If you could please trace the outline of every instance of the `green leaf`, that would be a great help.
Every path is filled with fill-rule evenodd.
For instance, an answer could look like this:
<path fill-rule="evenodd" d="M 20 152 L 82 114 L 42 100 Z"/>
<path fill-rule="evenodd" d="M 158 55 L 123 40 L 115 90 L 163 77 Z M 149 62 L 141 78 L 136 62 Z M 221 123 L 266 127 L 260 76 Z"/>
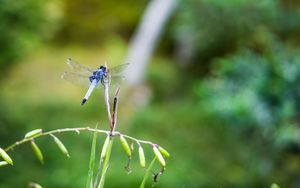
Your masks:
<path fill-rule="evenodd" d="M 13 162 L 9 155 L 1 148 L 0 149 L 0 155 L 8 164 L 13 165 Z"/>
<path fill-rule="evenodd" d="M 147 169 L 146 173 L 145 174 L 142 182 L 140 186 L 140 188 L 144 188 L 146 183 L 146 181 L 150 175 L 151 173 L 151 171 L 156 160 L 156 157 L 154 157 L 149 166 Z"/>
<path fill-rule="evenodd" d="M 274 188 L 280 188 L 280 186 L 275 183 L 274 183 L 269 187 Z"/>
<path fill-rule="evenodd" d="M 51 135 L 53 138 L 55 142 L 59 148 L 63 153 L 64 154 L 68 157 L 70 157 L 70 156 L 67 149 L 66 148 L 62 142 L 55 136 L 51 134 Z"/>
<path fill-rule="evenodd" d="M 95 158 L 96 149 L 97 133 L 99 132 L 95 131 L 93 135 L 93 137 L 91 151 L 89 165 L 88 176 L 87 181 L 86 188 L 92 188 L 93 186 L 93 180 L 95 165 L 95 160 L 96 156 Z M 97 129 L 97 126 L 94 128 Z"/>
<path fill-rule="evenodd" d="M 36 129 L 34 130 L 33 130 L 27 133 L 24 138 L 26 139 L 31 138 L 38 135 L 42 134 L 42 129 Z"/>
<path fill-rule="evenodd" d="M 41 185 L 34 182 L 30 182 L 29 185 L 30 188 L 43 188 Z"/>
<path fill-rule="evenodd" d="M 160 152 L 164 157 L 169 158 L 170 156 L 169 152 L 163 148 L 159 146 L 158 149 Z"/>
<path fill-rule="evenodd" d="M 8 162 L 4 161 L 0 161 L 0 167 L 8 165 Z"/>
<path fill-rule="evenodd" d="M 101 157 L 100 157 L 102 161 L 104 159 L 108 152 L 107 151 L 109 144 L 111 140 L 111 137 L 108 135 L 104 143 L 101 153 Z"/>
<path fill-rule="evenodd" d="M 37 145 L 34 141 L 33 139 L 31 142 L 31 144 L 32 148 L 34 152 L 34 153 L 38 159 L 41 163 L 42 165 L 44 163 L 43 156 L 42 152 L 41 151 Z"/>
<path fill-rule="evenodd" d="M 100 182 L 99 183 L 98 188 L 104 188 L 104 184 L 107 170 L 108 168 L 110 157 L 112 147 L 113 143 L 113 139 L 112 138 L 111 140 L 109 135 L 108 137 L 109 139 L 106 140 L 109 140 L 106 152 L 105 158 L 102 169 Z"/>
<path fill-rule="evenodd" d="M 141 167 L 143 167 L 144 168 L 146 164 L 145 157 L 143 149 L 141 145 L 137 146 L 140 148 L 138 150 L 140 162 Z"/>
<path fill-rule="evenodd" d="M 130 159 L 131 156 L 131 150 L 129 146 L 129 145 L 124 137 L 125 136 L 120 135 L 120 140 L 122 147 L 126 154 Z"/>
<path fill-rule="evenodd" d="M 153 146 L 153 149 L 154 153 L 156 156 L 160 164 L 164 167 L 166 166 L 166 164 L 165 160 L 157 147 L 158 146 Z"/>

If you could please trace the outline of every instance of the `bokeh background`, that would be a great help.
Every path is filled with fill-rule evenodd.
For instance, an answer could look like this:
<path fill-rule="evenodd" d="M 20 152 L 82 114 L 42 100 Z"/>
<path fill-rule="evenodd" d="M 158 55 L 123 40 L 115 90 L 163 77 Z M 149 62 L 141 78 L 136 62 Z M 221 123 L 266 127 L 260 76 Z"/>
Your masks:
<path fill-rule="evenodd" d="M 273 182 L 283 187 L 300 187 L 300 45 L 300 0 L 183 0 L 179 1 L 160 38 L 141 82 L 146 91 L 147 97 L 140 97 L 146 102 L 134 103 L 135 95 L 123 92 L 120 98 L 118 130 L 129 135 L 158 143 L 166 148 L 171 154 L 165 174 L 160 178 L 156 187 L 269 187 Z M 65 60 L 70 57 L 90 67 L 96 67 L 105 62 L 112 66 L 124 63 L 130 42 L 150 1 L 142 0 L 105 1 L 101 0 L 51 0 L 47 1 L 35 0 L 0 0 L 0 147 L 3 148 L 24 137 L 25 133 L 33 129 L 41 128 L 45 131 L 65 127 L 97 126 L 102 129 L 108 129 L 101 91 L 95 91 L 85 107 L 79 106 L 85 89 L 74 86 L 60 78 L 66 67 Z M 13 167 L 9 166 L 0 168 L 0 188 L 26 187 L 30 181 L 36 182 L 46 187 L 84 187 L 87 175 L 92 133 L 67 133 L 58 135 L 68 148 L 72 158 L 68 159 L 57 149 L 51 138 L 42 138 L 36 141 L 44 154 L 46 164 L 40 165 L 33 154 L 29 145 L 22 145 L 10 153 L 16 163 Z M 138 187 L 144 175 L 144 170 L 139 167 L 137 153 L 133 157 L 131 174 L 127 174 L 124 169 L 127 159 L 119 144 L 116 142 L 105 187 Z M 148 164 L 153 156 L 151 148 L 145 147 Z M 99 151 L 104 139 L 103 134 L 99 139 Z M 149 179 L 148 188 L 153 183 Z"/>

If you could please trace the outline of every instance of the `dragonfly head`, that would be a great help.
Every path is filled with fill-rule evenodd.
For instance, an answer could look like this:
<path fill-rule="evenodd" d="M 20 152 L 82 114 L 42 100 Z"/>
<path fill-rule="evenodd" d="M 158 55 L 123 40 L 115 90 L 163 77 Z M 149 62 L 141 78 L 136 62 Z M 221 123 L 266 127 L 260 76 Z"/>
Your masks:
<path fill-rule="evenodd" d="M 98 68 L 104 72 L 106 72 L 107 68 L 106 66 L 101 66 Z"/>

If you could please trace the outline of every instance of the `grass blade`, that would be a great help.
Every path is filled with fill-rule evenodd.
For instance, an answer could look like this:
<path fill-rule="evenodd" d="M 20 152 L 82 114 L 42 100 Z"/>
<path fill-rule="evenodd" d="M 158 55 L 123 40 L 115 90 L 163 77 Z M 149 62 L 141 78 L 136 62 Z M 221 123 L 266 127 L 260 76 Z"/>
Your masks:
<path fill-rule="evenodd" d="M 103 188 L 104 186 L 105 179 L 106 175 L 107 167 L 108 169 L 110 157 L 113 143 L 113 139 L 110 140 L 112 141 L 110 141 L 108 146 L 107 151 L 103 164 L 101 174 L 101 180 L 99 184 L 98 183 L 98 188 Z"/>
<path fill-rule="evenodd" d="M 150 174 L 154 164 L 156 160 L 156 157 L 154 157 L 149 166 L 147 169 L 147 170 L 145 174 L 142 182 L 140 186 L 140 188 L 144 188 L 145 187 L 146 181 L 148 178 Z"/>
<path fill-rule="evenodd" d="M 89 165 L 88 176 L 86 186 L 86 188 L 92 188 L 93 186 L 93 178 L 94 174 L 95 162 L 96 145 L 97 135 L 97 131 L 95 131 L 93 135 L 93 137 L 91 151 Z M 94 128 L 97 129 L 97 126 Z"/>

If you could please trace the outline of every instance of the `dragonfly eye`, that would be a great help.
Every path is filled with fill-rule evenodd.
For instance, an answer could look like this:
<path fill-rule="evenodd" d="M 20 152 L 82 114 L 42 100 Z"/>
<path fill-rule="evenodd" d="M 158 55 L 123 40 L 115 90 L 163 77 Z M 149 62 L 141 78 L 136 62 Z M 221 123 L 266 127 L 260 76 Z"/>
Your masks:
<path fill-rule="evenodd" d="M 105 72 L 107 68 L 104 66 L 100 66 L 100 68 L 98 68 Z"/>

